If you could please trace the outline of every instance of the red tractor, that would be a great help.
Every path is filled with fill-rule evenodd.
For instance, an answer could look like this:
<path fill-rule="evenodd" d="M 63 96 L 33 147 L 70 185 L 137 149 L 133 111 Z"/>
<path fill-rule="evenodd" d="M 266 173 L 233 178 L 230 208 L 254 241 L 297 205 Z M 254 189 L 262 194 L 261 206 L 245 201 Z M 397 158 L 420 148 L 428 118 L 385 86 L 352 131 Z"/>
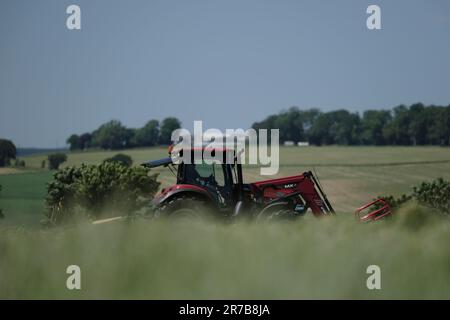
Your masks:
<path fill-rule="evenodd" d="M 199 164 L 181 162 L 175 165 L 170 157 L 141 164 L 149 168 L 164 166 L 177 166 L 176 175 L 177 179 L 176 184 L 165 188 L 154 198 L 154 205 L 157 213 L 172 215 L 197 215 L 205 209 L 213 209 L 212 212 L 220 212 L 221 216 L 230 217 L 237 216 L 245 212 L 258 217 L 294 217 L 304 215 L 309 208 L 315 216 L 333 215 L 334 211 L 317 179 L 311 171 L 289 177 L 266 180 L 247 184 L 243 182 L 242 166 L 238 161 L 233 149 L 214 148 L 207 153 L 224 160 L 218 163 L 207 164 L 204 160 Z M 189 152 L 201 151 L 204 155 L 205 148 L 196 149 L 192 148 Z M 378 215 L 370 216 L 372 220 Z"/>

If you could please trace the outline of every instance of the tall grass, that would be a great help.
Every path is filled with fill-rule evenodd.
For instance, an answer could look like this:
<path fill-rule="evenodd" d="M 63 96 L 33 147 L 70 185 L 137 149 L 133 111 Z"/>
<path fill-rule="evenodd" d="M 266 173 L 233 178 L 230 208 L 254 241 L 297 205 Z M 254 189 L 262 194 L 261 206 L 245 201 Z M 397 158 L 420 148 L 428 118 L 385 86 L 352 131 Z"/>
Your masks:
<path fill-rule="evenodd" d="M 0 298 L 53 298 L 70 299 L 74 298 L 153 299 L 293 299 L 316 298 L 370 299 L 387 298 L 450 298 L 450 223 L 448 219 L 432 215 L 425 209 L 416 207 L 402 209 L 393 220 L 369 224 L 357 224 L 350 215 L 318 219 L 308 216 L 296 221 L 249 222 L 243 221 L 232 223 L 179 220 L 140 220 L 128 223 L 116 223 L 97 225 L 86 224 L 71 228 L 36 231 L 6 228 L 0 231 Z M 82 289 L 70 291 L 66 287 L 66 267 L 73 264 L 81 266 Z M 373 264 L 381 266 L 381 290 L 368 290 L 366 286 L 366 267 Z"/>

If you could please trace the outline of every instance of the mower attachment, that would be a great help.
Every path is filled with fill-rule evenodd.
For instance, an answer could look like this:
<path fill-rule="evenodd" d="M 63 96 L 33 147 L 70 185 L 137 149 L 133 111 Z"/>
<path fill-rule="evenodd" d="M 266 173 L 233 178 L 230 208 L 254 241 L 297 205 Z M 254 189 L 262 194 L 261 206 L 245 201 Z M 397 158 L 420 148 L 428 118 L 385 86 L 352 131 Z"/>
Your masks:
<path fill-rule="evenodd" d="M 384 199 L 380 198 L 363 206 L 359 208 L 355 211 L 355 216 L 358 220 L 362 222 L 371 220 L 375 221 L 380 219 L 391 214 L 392 212 L 390 205 Z M 362 213 L 368 211 L 367 208 L 372 208 L 370 209 L 374 210 L 368 213 Z"/>

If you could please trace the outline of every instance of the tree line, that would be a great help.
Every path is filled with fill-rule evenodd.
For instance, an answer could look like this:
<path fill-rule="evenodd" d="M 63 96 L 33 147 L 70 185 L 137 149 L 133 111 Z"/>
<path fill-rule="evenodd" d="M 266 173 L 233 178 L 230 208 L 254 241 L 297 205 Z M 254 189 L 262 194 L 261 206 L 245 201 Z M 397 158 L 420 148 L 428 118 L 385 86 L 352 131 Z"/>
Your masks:
<path fill-rule="evenodd" d="M 353 113 L 343 109 L 327 112 L 323 112 L 318 109 L 308 109 L 304 110 L 294 107 L 274 115 L 269 116 L 260 122 L 256 122 L 252 125 L 252 129 L 280 129 L 280 142 L 292 141 L 296 143 L 304 140 L 314 145 L 329 145 L 333 144 L 344 145 L 439 145 L 448 146 L 450 142 L 450 106 L 426 106 L 421 103 L 417 103 L 410 106 L 401 105 L 389 110 L 367 110 L 361 114 L 357 112 Z"/>
<path fill-rule="evenodd" d="M 159 145 L 170 144 L 172 131 L 181 127 L 181 123 L 177 118 L 169 117 L 164 119 L 161 123 L 157 120 L 150 120 L 142 128 L 127 128 L 119 120 L 112 120 L 103 124 L 98 128 L 92 132 L 84 133 L 80 135 L 72 134 L 66 141 L 72 151 L 77 150 L 83 150 L 91 148 L 111 149 L 114 150 L 138 147 L 145 147 Z"/>
<path fill-rule="evenodd" d="M 401 105 L 389 110 L 368 110 L 361 113 L 355 112 L 350 112 L 344 109 L 326 112 L 314 108 L 303 110 L 295 107 L 267 117 L 263 120 L 252 125 L 252 129 L 280 129 L 280 143 L 290 141 L 295 142 L 306 141 L 314 145 L 439 145 L 446 146 L 450 145 L 450 106 L 425 105 L 421 103 L 417 103 L 410 106 Z M 172 131 L 181 127 L 181 123 L 177 118 L 169 117 L 164 119 L 161 123 L 157 120 L 150 120 L 142 128 L 127 128 L 119 120 L 112 120 L 103 124 L 94 131 L 79 135 L 73 134 L 67 140 L 71 150 L 82 150 L 90 148 L 113 149 L 120 149 L 170 144 Z M 11 160 L 16 159 L 17 150 L 13 142 L 5 139 L 0 139 L 0 167 L 11 165 Z M 20 162 L 16 162 L 16 166 L 21 166 Z"/>

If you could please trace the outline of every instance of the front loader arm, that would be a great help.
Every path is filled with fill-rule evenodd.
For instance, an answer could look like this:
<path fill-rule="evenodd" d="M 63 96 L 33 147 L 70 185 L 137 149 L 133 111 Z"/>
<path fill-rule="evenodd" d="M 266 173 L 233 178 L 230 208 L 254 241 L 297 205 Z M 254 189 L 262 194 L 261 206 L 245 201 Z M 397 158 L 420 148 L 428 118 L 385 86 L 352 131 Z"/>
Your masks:
<path fill-rule="evenodd" d="M 252 191 L 260 201 L 265 205 L 295 197 L 300 198 L 299 203 L 303 202 L 310 208 L 314 215 L 318 216 L 334 214 L 334 211 L 326 196 L 312 172 L 308 171 L 301 175 L 269 180 L 253 183 L 251 185 Z"/>

